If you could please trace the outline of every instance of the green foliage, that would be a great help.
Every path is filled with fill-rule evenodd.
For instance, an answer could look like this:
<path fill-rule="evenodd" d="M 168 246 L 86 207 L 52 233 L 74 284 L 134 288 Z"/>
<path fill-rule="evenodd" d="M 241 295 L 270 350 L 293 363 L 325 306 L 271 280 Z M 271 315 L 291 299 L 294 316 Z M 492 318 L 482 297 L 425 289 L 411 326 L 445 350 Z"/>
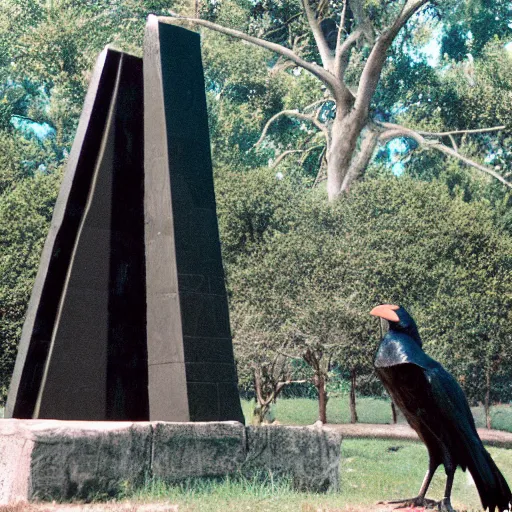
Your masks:
<path fill-rule="evenodd" d="M 266 246 L 267 241 L 277 233 L 287 232 L 297 221 L 301 211 L 303 189 L 299 184 L 288 178 L 279 179 L 274 171 L 263 168 L 241 173 L 227 169 L 217 171 L 215 182 L 217 205 L 224 261 L 228 263 L 228 271 L 235 267 L 231 263 L 243 264 L 245 261 L 239 261 L 241 257 L 245 257 Z"/>
<path fill-rule="evenodd" d="M 81 110 L 86 89 L 96 57 L 106 44 L 111 44 L 118 48 L 141 55 L 142 42 L 146 18 L 149 13 L 164 14 L 171 8 L 184 8 L 189 3 L 158 0 L 130 0 L 112 3 L 108 0 L 93 2 L 77 2 L 73 0 L 5 0 L 0 6 L 0 103 L 0 125 L 5 126 L 6 119 L 13 114 L 27 116 L 38 122 L 47 122 L 57 131 L 56 140 L 59 148 L 69 150 Z M 3 112 L 2 97 L 7 98 L 11 112 Z"/>
<path fill-rule="evenodd" d="M 428 183 L 404 177 L 369 180 L 353 188 L 350 194 L 333 206 L 320 202 L 312 195 L 305 193 L 299 216 L 287 229 L 268 231 L 265 243 L 250 251 L 240 253 L 237 264 L 229 270 L 234 324 L 244 326 L 243 339 L 239 339 L 235 328 L 235 343 L 252 344 L 257 333 L 266 333 L 267 342 L 264 349 L 270 351 L 281 350 L 299 357 L 309 348 L 322 351 L 343 368 L 369 372 L 379 336 L 378 325 L 371 320 L 367 312 L 378 303 L 401 303 L 409 309 L 417 321 L 428 351 L 451 370 L 465 387 L 471 398 L 482 400 L 483 377 L 475 378 L 474 368 L 478 360 L 483 368 L 508 372 L 508 356 L 511 334 L 510 312 L 512 308 L 512 239 L 495 224 L 493 211 L 487 202 L 465 202 L 460 195 L 453 195 L 445 185 L 436 181 Z"/>
<path fill-rule="evenodd" d="M 39 170 L 44 169 L 44 172 L 50 173 L 54 172 L 56 166 L 54 162 L 56 156 L 52 146 L 52 141 L 48 140 L 42 143 L 33 138 L 27 138 L 18 132 L 11 130 L 8 131 L 0 130 L 0 194 L 10 188 L 15 186 L 17 182 L 26 177 L 32 176 Z"/>
<path fill-rule="evenodd" d="M 458 61 L 463 60 L 469 51 L 476 56 L 480 54 L 488 42 L 497 36 L 505 40 L 510 39 L 512 32 L 510 21 L 512 14 L 512 8 L 508 0 L 471 0 L 464 2 L 451 0 L 438 4 L 437 8 L 445 21 L 444 32 L 442 39 L 442 53 Z"/>

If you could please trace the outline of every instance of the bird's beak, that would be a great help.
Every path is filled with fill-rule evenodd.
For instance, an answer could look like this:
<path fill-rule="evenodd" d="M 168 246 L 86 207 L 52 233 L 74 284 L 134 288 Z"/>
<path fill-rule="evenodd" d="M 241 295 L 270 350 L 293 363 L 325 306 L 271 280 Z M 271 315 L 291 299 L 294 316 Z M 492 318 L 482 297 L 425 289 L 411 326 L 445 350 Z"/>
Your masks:
<path fill-rule="evenodd" d="M 392 322 L 399 322 L 399 317 L 395 311 L 399 309 L 399 306 L 395 305 L 387 304 L 383 304 L 373 308 L 370 314 L 374 316 L 380 317 Z"/>

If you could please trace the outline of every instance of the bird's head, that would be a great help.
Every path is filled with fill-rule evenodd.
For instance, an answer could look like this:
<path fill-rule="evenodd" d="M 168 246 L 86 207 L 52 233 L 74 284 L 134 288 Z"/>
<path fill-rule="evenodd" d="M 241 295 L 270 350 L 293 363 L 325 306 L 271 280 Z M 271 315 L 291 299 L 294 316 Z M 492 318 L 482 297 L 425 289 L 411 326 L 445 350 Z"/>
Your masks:
<path fill-rule="evenodd" d="M 370 312 L 371 315 L 386 319 L 389 323 L 390 331 L 394 331 L 404 333 L 411 337 L 422 347 L 422 343 L 415 321 L 406 310 L 402 306 L 389 304 L 384 304 L 376 307 Z"/>

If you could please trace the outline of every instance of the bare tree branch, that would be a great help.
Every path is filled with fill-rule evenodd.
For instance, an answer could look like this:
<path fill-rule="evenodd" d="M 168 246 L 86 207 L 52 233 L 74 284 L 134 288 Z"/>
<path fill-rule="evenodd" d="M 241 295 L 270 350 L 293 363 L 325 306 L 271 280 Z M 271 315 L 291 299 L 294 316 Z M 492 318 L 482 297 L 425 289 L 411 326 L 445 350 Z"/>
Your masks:
<path fill-rule="evenodd" d="M 310 27 L 312 31 L 317 47 L 319 51 L 323 66 L 326 70 L 330 71 L 332 70 L 333 58 L 329 49 L 327 42 L 314 13 L 309 3 L 309 0 L 302 0 L 302 4 Z"/>
<path fill-rule="evenodd" d="M 298 153 L 304 153 L 303 157 L 301 159 L 303 162 L 308 153 L 309 154 L 312 151 L 319 148 L 325 146 L 317 145 L 309 148 L 303 149 L 291 150 L 287 150 L 280 154 L 270 167 L 272 169 L 278 166 L 281 161 L 287 156 L 291 154 Z"/>
<path fill-rule="evenodd" d="M 272 164 L 270 167 L 272 169 L 278 166 L 281 161 L 287 156 L 291 154 L 304 152 L 305 150 L 297 149 L 299 150 L 287 150 L 280 154 Z"/>
<path fill-rule="evenodd" d="M 197 24 L 232 37 L 238 38 L 264 48 L 275 52 L 287 58 L 311 73 L 323 82 L 329 89 L 335 98 L 344 98 L 346 87 L 328 71 L 315 63 L 311 63 L 303 59 L 291 50 L 281 45 L 264 40 L 244 33 L 240 31 L 222 26 L 206 20 L 184 16 L 172 12 L 172 16 L 159 16 L 158 21 L 166 23 L 173 23 L 177 20 L 182 20 Z"/>
<path fill-rule="evenodd" d="M 310 381 L 303 379 L 305 380 L 293 380 L 281 381 L 277 383 L 274 398 L 276 398 L 283 388 L 287 385 L 294 384 L 298 384 L 307 383 Z"/>
<path fill-rule="evenodd" d="M 24 115 L 16 114 L 11 114 L 11 118 L 15 118 L 27 121 L 38 124 L 40 124 L 45 121 L 38 121 L 30 117 Z"/>
<path fill-rule="evenodd" d="M 492 176 L 497 179 L 508 187 L 512 189 L 512 183 L 509 182 L 499 174 L 492 169 L 483 165 L 482 165 L 452 149 L 440 143 L 430 145 L 430 146 L 450 156 L 457 158 L 466 164 Z"/>
<path fill-rule="evenodd" d="M 292 355 L 284 352 L 280 350 L 277 350 L 275 351 L 282 355 L 288 358 L 293 359 L 302 360 L 303 358 L 298 356 Z"/>
<path fill-rule="evenodd" d="M 265 401 L 263 398 L 261 391 L 261 379 L 257 368 L 254 368 L 254 372 L 255 390 L 257 398 L 257 400 L 259 404 L 263 404 Z"/>
<path fill-rule="evenodd" d="M 430 0 L 407 0 L 403 7 L 401 12 L 389 29 L 382 33 L 373 47 L 364 68 L 359 81 L 358 93 L 356 98 L 355 109 L 367 112 L 372 98 L 375 92 L 386 57 L 387 51 L 401 28 L 405 25 L 412 15 L 417 11 Z"/>
<path fill-rule="evenodd" d="M 269 71 L 270 74 L 275 76 L 276 75 L 280 72 L 284 71 L 291 68 L 296 67 L 296 64 L 293 62 L 280 56 L 277 61 L 274 65 Z"/>
<path fill-rule="evenodd" d="M 264 34 L 263 37 L 267 38 L 268 37 L 273 34 L 277 32 L 287 28 L 287 25 L 302 15 L 300 12 L 292 16 L 287 20 L 280 26 L 276 28 L 272 29 Z"/>
<path fill-rule="evenodd" d="M 452 134 L 448 134 L 448 136 L 452 144 L 453 149 L 457 152 L 458 152 L 458 146 L 454 137 Z"/>
<path fill-rule="evenodd" d="M 324 153 L 326 146 L 325 144 L 321 145 L 316 145 L 306 149 L 303 154 L 299 161 L 301 165 L 304 163 L 309 153 L 315 150 L 316 149 L 322 148 L 321 156 Z"/>
<path fill-rule="evenodd" d="M 357 27 L 362 29 L 365 36 L 369 44 L 372 45 L 374 44 L 375 36 L 375 31 L 373 26 L 370 20 L 366 14 L 364 10 L 363 3 L 359 0 L 348 0 L 357 25 Z"/>
<path fill-rule="evenodd" d="M 338 52 L 338 48 L 341 46 L 343 38 L 345 24 L 347 7 L 348 3 L 348 0 L 344 0 L 343 2 L 343 6 L 340 18 L 337 37 L 336 50 L 336 56 Z"/>
<path fill-rule="evenodd" d="M 345 41 L 336 48 L 335 60 L 334 69 L 334 75 L 341 80 L 343 80 L 344 75 L 349 63 L 350 59 L 350 52 L 357 42 L 359 38 L 363 35 L 363 31 L 360 27 L 351 33 Z"/>
<path fill-rule="evenodd" d="M 472 129 L 464 130 L 457 130 L 442 132 L 437 132 L 417 131 L 420 135 L 425 136 L 429 136 L 440 137 L 445 136 L 465 134 L 478 133 L 484 133 L 503 130 L 507 127 L 505 125 L 501 125 L 487 128 Z"/>
<path fill-rule="evenodd" d="M 312 186 L 313 188 L 319 183 L 323 181 L 325 181 L 326 177 L 324 173 L 323 172 L 324 168 L 322 164 L 323 164 L 323 160 L 325 157 L 326 149 L 325 146 L 319 157 L 318 162 L 318 172 L 316 177 Z"/>
<path fill-rule="evenodd" d="M 411 129 L 392 123 L 378 123 L 387 130 L 380 135 L 380 141 L 384 142 L 399 137 L 407 137 L 413 139 L 422 147 L 435 149 L 447 155 L 458 159 L 469 166 L 477 169 L 492 176 L 510 188 L 512 188 L 512 184 L 492 169 L 476 162 L 473 160 L 448 147 L 436 140 L 430 141 L 426 139 L 419 133 Z"/>
<path fill-rule="evenodd" d="M 304 112 L 310 110 L 314 108 L 322 105 L 328 102 L 334 102 L 335 100 L 331 98 L 325 98 L 316 101 L 302 108 L 302 109 Z"/>
<path fill-rule="evenodd" d="M 270 118 L 265 125 L 258 141 L 254 144 L 254 148 L 258 147 L 262 142 L 266 135 L 271 124 L 275 121 L 280 117 L 285 115 L 293 117 L 300 119 L 306 120 L 313 123 L 325 136 L 328 140 L 328 131 L 326 126 L 316 119 L 316 116 L 301 113 L 297 110 L 284 110 L 279 112 Z"/>

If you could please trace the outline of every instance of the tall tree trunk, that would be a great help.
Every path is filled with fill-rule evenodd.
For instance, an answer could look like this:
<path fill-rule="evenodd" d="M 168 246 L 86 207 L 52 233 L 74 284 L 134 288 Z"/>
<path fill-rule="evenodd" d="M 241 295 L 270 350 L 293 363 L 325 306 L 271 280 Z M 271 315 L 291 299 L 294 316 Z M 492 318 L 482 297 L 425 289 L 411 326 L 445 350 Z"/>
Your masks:
<path fill-rule="evenodd" d="M 393 401 L 391 401 L 392 417 L 393 424 L 397 424 L 397 414 L 396 407 Z"/>
<path fill-rule="evenodd" d="M 269 402 L 268 397 L 264 396 L 262 378 L 259 369 L 254 368 L 254 386 L 256 397 L 256 404 L 253 410 L 253 424 L 258 425 L 262 424 L 269 407 Z"/>
<path fill-rule="evenodd" d="M 319 402 L 319 419 L 323 424 L 327 423 L 327 416 L 326 412 L 327 398 L 326 386 L 325 379 L 323 375 L 315 375 L 314 382 L 318 392 Z"/>
<path fill-rule="evenodd" d="M 350 409 L 351 423 L 358 423 L 358 417 L 356 407 L 356 378 L 357 374 L 355 369 L 351 369 L 351 375 L 350 398 Z"/>
<path fill-rule="evenodd" d="M 330 135 L 330 141 L 329 150 L 327 154 L 327 187 L 328 197 L 330 201 L 334 200 L 339 197 L 343 190 L 344 179 L 349 172 L 354 154 L 356 150 L 357 142 L 365 123 L 361 116 L 351 112 L 344 117 L 336 117 L 333 123 Z"/>
<path fill-rule="evenodd" d="M 489 366 L 486 371 L 486 392 L 485 396 L 484 407 L 486 422 L 486 427 L 491 430 L 492 427 L 491 423 L 490 406 L 490 399 L 491 377 L 491 370 Z"/>

